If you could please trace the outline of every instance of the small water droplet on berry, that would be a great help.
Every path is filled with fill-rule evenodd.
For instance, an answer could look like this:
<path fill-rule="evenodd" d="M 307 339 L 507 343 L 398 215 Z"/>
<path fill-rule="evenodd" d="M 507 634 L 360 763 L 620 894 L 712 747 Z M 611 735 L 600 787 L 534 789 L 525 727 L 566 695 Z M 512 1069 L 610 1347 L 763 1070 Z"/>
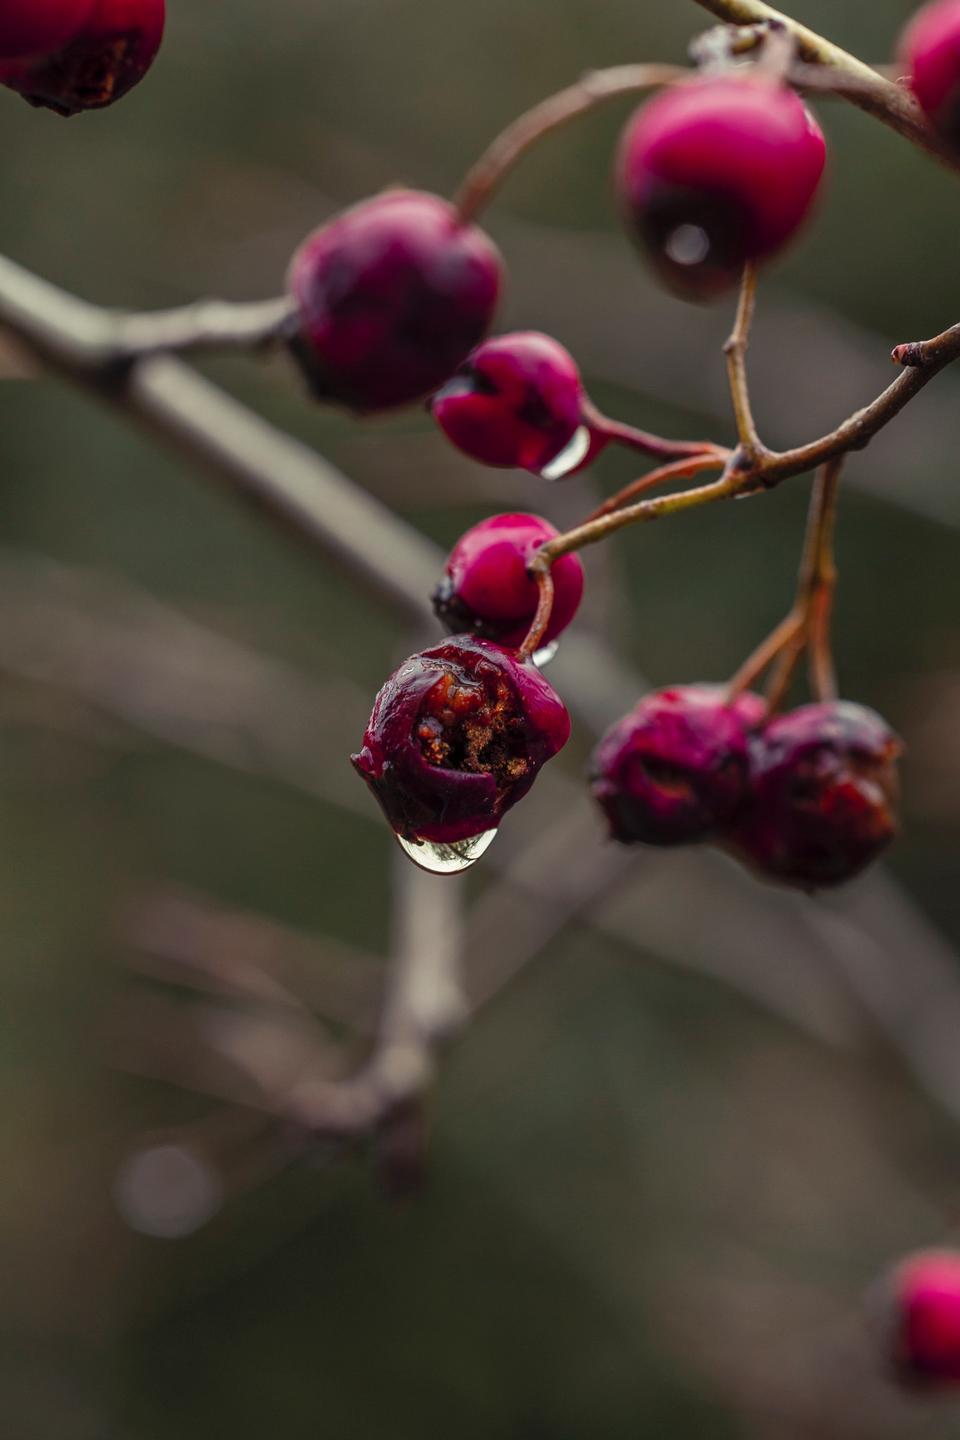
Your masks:
<path fill-rule="evenodd" d="M 531 657 L 531 662 L 538 670 L 543 668 L 551 662 L 557 655 L 559 648 L 559 642 L 555 640 L 539 648 Z"/>
<path fill-rule="evenodd" d="M 686 267 L 693 267 L 701 264 L 708 259 L 711 249 L 710 237 L 702 227 L 692 224 L 681 224 L 668 236 L 664 247 L 666 255 L 673 263 Z"/>
<path fill-rule="evenodd" d="M 399 845 L 406 855 L 420 868 L 431 873 L 441 875 L 452 875 L 461 873 L 472 867 L 488 849 L 497 835 L 496 828 L 464 840 L 450 843 L 441 843 L 429 841 L 410 841 L 399 835 L 396 836 Z"/>
<path fill-rule="evenodd" d="M 564 478 L 577 469 L 590 450 L 592 439 L 591 432 L 587 426 L 580 426 L 567 444 L 540 472 L 541 477 L 549 481 L 556 481 Z"/>

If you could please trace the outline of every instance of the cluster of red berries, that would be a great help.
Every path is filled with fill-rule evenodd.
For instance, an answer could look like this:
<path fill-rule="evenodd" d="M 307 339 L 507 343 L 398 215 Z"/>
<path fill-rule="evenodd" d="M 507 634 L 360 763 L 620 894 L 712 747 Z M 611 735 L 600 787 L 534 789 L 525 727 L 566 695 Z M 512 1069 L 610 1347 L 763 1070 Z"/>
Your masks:
<path fill-rule="evenodd" d="M 765 876 L 809 889 L 841 883 L 858 873 L 884 849 L 896 832 L 898 740 L 883 720 L 871 710 L 847 702 L 811 704 L 768 720 L 765 701 L 748 692 L 731 701 L 719 687 L 685 686 L 650 694 L 627 716 L 615 724 L 600 743 L 593 761 L 592 790 L 615 840 L 664 846 L 715 842 Z"/>
<path fill-rule="evenodd" d="M 437 425 L 460 450 L 486 465 L 519 467 L 552 479 L 589 464 L 607 441 L 572 356 L 551 336 L 526 332 L 485 339 L 502 284 L 502 259 L 487 236 L 438 197 L 399 189 L 359 204 L 310 237 L 294 259 L 289 281 L 301 315 L 295 349 L 317 394 L 365 413 L 426 398 Z M 808 888 L 839 883 L 860 871 L 889 843 L 896 829 L 898 739 L 879 716 L 853 703 L 818 703 L 776 716 L 752 693 L 730 699 L 716 686 L 684 686 L 648 696 L 607 734 L 593 757 L 591 788 L 615 840 L 660 845 L 714 842 L 769 877 Z M 452 843 L 493 830 L 568 736 L 567 712 L 530 660 L 516 655 L 537 610 L 538 588 L 529 567 L 534 554 L 557 533 L 539 516 L 507 513 L 475 525 L 455 546 L 434 596 L 435 610 L 455 638 L 406 662 L 380 692 L 356 767 L 371 786 L 394 829 L 408 842 Z M 641 107 L 625 129 L 616 166 L 617 188 L 628 225 L 668 286 L 691 299 L 711 296 L 736 284 L 746 262 L 766 260 L 789 242 L 811 208 L 825 165 L 824 136 L 802 101 L 785 82 L 758 66 L 698 77 L 671 87 Z M 554 605 L 541 645 L 554 641 L 577 613 L 584 573 L 575 554 L 553 565 Z M 930 38 L 944 52 L 944 12 L 960 18 L 960 0 L 935 7 L 937 26 L 917 22 L 912 69 L 922 104 Z M 960 41 L 952 70 L 960 77 Z"/>
<path fill-rule="evenodd" d="M 68 115 L 113 104 L 137 84 L 148 71 L 161 45 L 165 21 L 165 0 L 0 0 L 0 83 L 23 95 L 30 103 Z"/>

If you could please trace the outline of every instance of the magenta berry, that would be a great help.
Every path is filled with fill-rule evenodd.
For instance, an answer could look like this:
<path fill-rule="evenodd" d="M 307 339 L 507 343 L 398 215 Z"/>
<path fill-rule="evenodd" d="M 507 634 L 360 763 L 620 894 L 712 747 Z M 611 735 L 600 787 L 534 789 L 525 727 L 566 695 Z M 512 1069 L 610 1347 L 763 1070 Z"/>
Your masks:
<path fill-rule="evenodd" d="M 704 841 L 733 818 L 746 793 L 748 774 L 748 730 L 762 721 L 766 706 L 758 696 L 747 693 L 728 705 L 722 686 L 690 685 L 659 691 L 644 697 L 633 711 L 614 725 L 599 744 L 592 763 L 592 794 L 607 818 L 612 838 L 625 843 L 639 842 L 664 846 Z"/>
<path fill-rule="evenodd" d="M 0 60 L 47 55 L 59 49 L 78 32 L 90 13 L 94 0 L 0 0 Z"/>
<path fill-rule="evenodd" d="M 563 749 L 571 729 L 566 707 L 540 673 L 494 643 L 469 636 L 459 636 L 409 659 L 389 678 L 377 697 L 360 753 L 352 757 L 354 766 L 373 791 L 395 833 L 407 840 L 452 844 L 497 828 L 505 813 L 528 792 L 543 764 Z"/>
<path fill-rule="evenodd" d="M 960 147 L 960 0 L 937 0 L 919 11 L 905 31 L 900 46 L 903 62 L 909 73 L 912 89 L 921 107 L 939 133 L 954 147 Z"/>
<path fill-rule="evenodd" d="M 141 81 L 154 61 L 163 37 L 165 21 L 165 0 L 94 0 L 85 21 L 60 48 L 38 60 L 13 62 L 0 66 L 0 82 L 24 96 L 30 103 L 67 115 L 111 105 Z"/>
<path fill-rule="evenodd" d="M 617 186 L 626 220 L 668 286 L 687 298 L 704 299 L 735 285 L 746 262 L 765 259 L 781 249 L 797 230 L 810 210 L 825 164 L 825 141 L 818 125 L 795 92 L 760 75 L 701 78 L 671 87 L 643 106 L 628 124 L 619 151 Z"/>
<path fill-rule="evenodd" d="M 751 742 L 750 796 L 729 837 L 732 848 L 764 875 L 810 889 L 842 883 L 861 871 L 889 845 L 897 831 L 899 740 L 880 715 L 848 701 L 812 704 L 773 719 Z"/>
<path fill-rule="evenodd" d="M 883 1332 L 892 1368 L 904 1383 L 933 1387 L 954 1387 L 960 1384 L 960 1253 L 943 1250 L 932 1250 L 918 1253 L 904 1260 L 887 1279 L 881 1293 Z"/>
<path fill-rule="evenodd" d="M 293 346 L 316 395 L 359 412 L 379 411 L 427 397 L 448 379 L 489 328 L 502 285 L 502 263 L 496 247 L 477 226 L 461 223 L 455 208 L 437 196 L 398 188 L 368 199 L 339 215 L 308 238 L 293 257 L 288 284 L 299 309 L 300 329 Z"/>
<path fill-rule="evenodd" d="M 538 605 L 539 588 L 526 569 L 536 551 L 559 533 L 549 522 L 535 515 L 510 513 L 494 516 L 469 529 L 459 540 L 449 556 L 443 577 L 433 596 L 434 610 L 452 632 L 465 631 L 491 639 L 508 648 L 519 647 L 527 634 Z M 553 610 L 542 643 L 549 644 L 570 624 L 580 605 L 584 583 L 583 565 L 576 553 L 559 558 L 552 570 L 555 589 Z"/>
<path fill-rule="evenodd" d="M 551 337 L 532 331 L 493 337 L 477 347 L 434 398 L 431 407 L 435 419 L 452 443 L 471 457 L 489 466 L 523 468 L 538 475 L 568 446 L 582 423 L 583 387 L 578 367 L 569 352 Z"/>

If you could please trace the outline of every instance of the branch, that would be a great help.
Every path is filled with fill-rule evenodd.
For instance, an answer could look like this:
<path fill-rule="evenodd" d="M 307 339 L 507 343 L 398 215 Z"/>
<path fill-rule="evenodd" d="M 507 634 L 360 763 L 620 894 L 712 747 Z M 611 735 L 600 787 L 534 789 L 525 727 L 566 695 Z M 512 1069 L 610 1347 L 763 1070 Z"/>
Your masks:
<path fill-rule="evenodd" d="M 546 99 L 516 119 L 493 141 L 467 173 L 453 202 L 463 221 L 471 221 L 491 199 L 495 191 L 523 156 L 542 138 L 609 100 L 675 82 L 691 74 L 685 67 L 651 64 L 636 64 L 589 72 L 568 88 Z"/>
<path fill-rule="evenodd" d="M 434 880 L 398 854 L 396 867 L 394 959 L 384 1003 L 378 1039 L 370 1059 L 352 1078 L 336 1081 L 313 1080 L 295 1090 L 287 1105 L 290 1117 L 314 1136 L 347 1139 L 380 1130 L 394 1116 L 423 1099 L 434 1076 L 437 1056 L 466 1018 L 467 1010 L 459 973 L 462 889 L 454 884 L 437 885 Z"/>
<path fill-rule="evenodd" d="M 774 21 L 785 27 L 794 38 L 801 58 L 814 66 L 829 68 L 838 71 L 837 91 L 854 104 L 951 168 L 960 170 L 960 162 L 932 130 L 912 95 L 903 87 L 884 77 L 860 60 L 785 14 L 760 0 L 696 0 L 702 7 L 726 22 L 738 26 L 764 24 Z"/>
<path fill-rule="evenodd" d="M 760 443 L 752 411 L 746 366 L 746 358 L 756 304 L 757 272 L 755 263 L 748 263 L 744 268 L 734 326 L 731 334 L 724 347 L 724 352 L 727 358 L 728 380 L 739 442 L 747 453 L 752 454 L 758 450 Z"/>
<path fill-rule="evenodd" d="M 428 598 L 438 572 L 438 555 L 431 545 L 385 507 L 354 486 L 305 445 L 268 424 L 174 358 L 163 354 L 132 360 L 123 336 L 130 317 L 113 315 L 77 299 L 0 256 L 0 327 L 11 331 L 44 366 L 84 388 L 227 484 L 230 490 L 295 538 L 345 566 L 352 577 L 415 626 L 433 620 Z M 183 336 L 190 328 L 181 318 L 192 313 L 194 338 L 209 337 L 211 328 L 224 332 L 223 308 L 203 306 L 174 314 L 182 317 L 170 326 Z M 244 307 L 230 308 L 246 334 L 264 334 Z M 144 318 L 133 317 L 143 339 Z"/>

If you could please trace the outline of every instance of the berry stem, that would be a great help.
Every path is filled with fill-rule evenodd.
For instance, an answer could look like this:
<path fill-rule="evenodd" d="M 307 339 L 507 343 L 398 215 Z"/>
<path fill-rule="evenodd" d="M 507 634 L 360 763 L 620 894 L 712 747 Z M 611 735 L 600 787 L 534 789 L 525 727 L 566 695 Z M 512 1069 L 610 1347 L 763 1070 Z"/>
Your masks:
<path fill-rule="evenodd" d="M 531 567 L 538 586 L 538 602 L 536 611 L 527 635 L 517 653 L 517 659 L 523 662 L 531 658 L 540 647 L 552 617 L 555 595 L 555 587 L 552 572 L 551 564 Z"/>
<path fill-rule="evenodd" d="M 685 479 L 712 469 L 723 470 L 730 458 L 730 452 L 717 449 L 706 453 L 698 453 L 687 459 L 680 459 L 659 467 L 634 481 L 609 498 L 589 516 L 586 523 L 596 520 L 621 509 L 639 496 L 661 484 L 674 480 Z"/>
<path fill-rule="evenodd" d="M 837 684 L 832 654 L 830 632 L 837 576 L 834 554 L 834 540 L 838 495 L 843 459 L 839 458 L 829 462 L 820 469 L 814 482 L 808 525 L 808 533 L 799 581 L 799 600 L 805 609 L 807 624 L 807 639 L 811 689 L 816 699 L 823 701 L 837 699 Z"/>
<path fill-rule="evenodd" d="M 527 151 L 542 138 L 609 100 L 674 83 L 692 73 L 684 67 L 658 64 L 634 64 L 587 72 L 579 81 L 541 102 L 519 117 L 497 136 L 467 173 L 453 201 L 463 223 L 471 222 L 490 201 L 505 178 Z"/>
<path fill-rule="evenodd" d="M 758 679 L 796 640 L 803 628 L 803 616 L 793 609 L 746 659 L 731 680 L 728 688 L 727 703 L 731 704 L 743 693 L 752 687 Z"/>
<path fill-rule="evenodd" d="M 743 449 L 750 455 L 757 453 L 761 448 L 751 405 L 746 360 L 756 303 L 757 283 L 757 270 L 755 264 L 749 262 L 744 268 L 733 329 L 723 349 L 727 359 L 728 377 L 738 438 Z"/>
<path fill-rule="evenodd" d="M 832 612 L 837 576 L 834 554 L 835 522 L 842 458 L 825 464 L 816 476 L 811 498 L 795 601 L 789 613 L 742 665 L 729 684 L 728 704 L 749 688 L 770 667 L 775 665 L 768 688 L 769 713 L 774 715 L 783 703 L 804 650 L 808 652 L 811 689 L 817 701 L 836 700 L 837 690 L 830 635 Z"/>
<path fill-rule="evenodd" d="M 710 441 L 682 441 L 666 439 L 610 418 L 598 410 L 589 399 L 583 401 L 583 420 L 599 442 L 616 444 L 662 461 L 682 460 L 708 454 L 722 456 L 720 469 L 729 452 Z"/>
<path fill-rule="evenodd" d="M 645 501 L 588 520 L 579 526 L 549 542 L 538 551 L 530 567 L 535 575 L 544 566 L 548 567 L 563 556 L 605 539 L 610 535 L 631 525 L 650 522 L 671 515 L 698 508 L 715 501 L 732 498 L 743 488 L 743 478 L 731 461 L 721 477 L 708 485 Z"/>

